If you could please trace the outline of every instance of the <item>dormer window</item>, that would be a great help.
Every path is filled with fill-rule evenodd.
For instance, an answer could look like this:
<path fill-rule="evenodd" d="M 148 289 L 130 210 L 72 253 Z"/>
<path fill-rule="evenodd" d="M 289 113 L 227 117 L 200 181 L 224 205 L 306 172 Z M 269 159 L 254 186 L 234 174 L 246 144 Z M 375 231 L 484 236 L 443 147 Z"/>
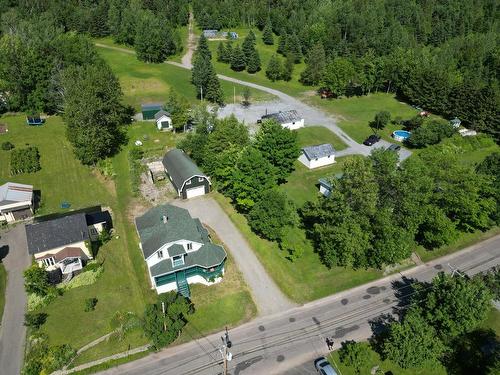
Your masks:
<path fill-rule="evenodd" d="M 187 243 L 187 250 L 192 250 L 193 248 L 193 244 L 191 243 Z"/>
<path fill-rule="evenodd" d="M 202 177 L 198 177 L 198 181 L 201 182 L 205 181 L 204 180 L 204 178 Z"/>
<path fill-rule="evenodd" d="M 191 185 L 191 180 L 188 180 L 186 183 L 186 185 Z"/>
<path fill-rule="evenodd" d="M 180 266 L 184 265 L 184 257 L 181 255 L 177 256 L 174 256 L 172 259 L 172 263 L 174 268 Z"/>
<path fill-rule="evenodd" d="M 158 259 L 162 259 L 163 257 L 163 252 L 164 251 L 160 250 L 156 253 L 158 254 Z"/>

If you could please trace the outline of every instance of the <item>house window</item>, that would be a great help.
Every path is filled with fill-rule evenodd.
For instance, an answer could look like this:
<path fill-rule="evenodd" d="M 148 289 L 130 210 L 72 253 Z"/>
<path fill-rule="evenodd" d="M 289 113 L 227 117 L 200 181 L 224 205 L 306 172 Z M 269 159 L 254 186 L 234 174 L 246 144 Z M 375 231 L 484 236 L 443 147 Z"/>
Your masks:
<path fill-rule="evenodd" d="M 43 264 L 47 267 L 53 266 L 55 265 L 55 261 L 53 257 L 49 257 L 51 258 L 47 258 L 43 259 Z"/>
<path fill-rule="evenodd" d="M 173 266 L 174 268 L 180 266 L 184 265 L 184 259 L 182 255 L 178 256 L 174 256 L 173 259 Z"/>
<path fill-rule="evenodd" d="M 204 180 L 204 178 L 202 177 L 198 177 L 198 182 L 203 182 Z"/>
<path fill-rule="evenodd" d="M 156 253 L 158 254 L 158 259 L 162 259 L 163 257 L 163 252 L 164 251 L 160 250 Z"/>
<path fill-rule="evenodd" d="M 186 182 L 186 185 L 191 185 L 191 180 L 190 180 Z"/>
<path fill-rule="evenodd" d="M 193 244 L 191 243 L 187 243 L 187 250 L 192 250 L 193 248 Z"/>

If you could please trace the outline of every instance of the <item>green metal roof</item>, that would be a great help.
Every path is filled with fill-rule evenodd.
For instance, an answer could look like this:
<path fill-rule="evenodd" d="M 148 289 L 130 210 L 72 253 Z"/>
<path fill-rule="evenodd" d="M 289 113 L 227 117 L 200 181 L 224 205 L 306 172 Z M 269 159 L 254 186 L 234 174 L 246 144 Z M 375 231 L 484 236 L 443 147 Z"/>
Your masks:
<path fill-rule="evenodd" d="M 135 219 L 136 227 L 141 241 L 144 258 L 146 259 L 164 245 L 170 242 L 181 240 L 187 240 L 200 243 L 206 242 L 207 234 L 206 229 L 202 226 L 200 221 L 192 218 L 187 210 L 171 205 L 167 204 L 152 208 L 143 215 Z"/>
<path fill-rule="evenodd" d="M 207 243 L 196 251 L 187 253 L 184 258 L 184 265 L 173 268 L 171 259 L 165 259 L 150 268 L 151 274 L 153 276 L 158 276 L 182 270 L 188 269 L 192 267 L 199 266 L 205 268 L 209 268 L 218 266 L 225 260 L 227 255 L 223 247 L 212 243 Z"/>
<path fill-rule="evenodd" d="M 186 254 L 186 251 L 182 245 L 178 244 L 174 244 L 168 248 L 168 251 L 169 257 L 172 257 L 184 254 Z"/>
<path fill-rule="evenodd" d="M 174 184 L 177 189 L 181 189 L 185 181 L 189 180 L 194 176 L 200 176 L 204 177 L 208 179 L 201 171 L 193 161 L 180 149 L 172 149 L 166 153 L 163 159 L 163 164 L 168 173 L 172 179 Z"/>

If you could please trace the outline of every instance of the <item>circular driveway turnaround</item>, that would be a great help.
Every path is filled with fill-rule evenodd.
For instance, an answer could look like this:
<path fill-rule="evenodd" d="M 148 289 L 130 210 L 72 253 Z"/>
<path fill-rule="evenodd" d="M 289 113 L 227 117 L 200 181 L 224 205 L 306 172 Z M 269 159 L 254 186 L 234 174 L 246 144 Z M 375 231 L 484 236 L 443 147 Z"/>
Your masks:
<path fill-rule="evenodd" d="M 16 375 L 20 374 L 24 351 L 24 345 L 26 333 L 26 328 L 24 325 L 24 316 L 26 309 L 26 297 L 24 286 L 23 272 L 30 264 L 30 258 L 27 251 L 27 245 L 24 224 L 20 223 L 7 231 L 0 232 L 0 247 L 2 250 L 2 257 L 6 251 L 8 253 L 2 261 L 7 271 L 7 280 L 5 300 L 5 307 L 3 315 L 2 324 L 0 328 L 0 371 L 2 375 Z"/>

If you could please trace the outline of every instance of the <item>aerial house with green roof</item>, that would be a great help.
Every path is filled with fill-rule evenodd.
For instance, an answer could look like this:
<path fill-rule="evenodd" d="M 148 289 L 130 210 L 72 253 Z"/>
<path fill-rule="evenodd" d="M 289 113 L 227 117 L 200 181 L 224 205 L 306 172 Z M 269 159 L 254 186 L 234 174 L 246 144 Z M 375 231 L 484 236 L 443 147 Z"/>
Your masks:
<path fill-rule="evenodd" d="M 136 228 L 140 238 L 140 247 L 147 264 L 152 286 L 159 294 L 175 290 L 187 297 L 190 297 L 189 284 L 198 283 L 209 285 L 220 282 L 224 273 L 224 266 L 227 256 L 223 247 L 212 243 L 208 232 L 197 218 L 192 218 L 187 210 L 167 204 L 152 208 L 143 215 L 135 219 Z"/>

